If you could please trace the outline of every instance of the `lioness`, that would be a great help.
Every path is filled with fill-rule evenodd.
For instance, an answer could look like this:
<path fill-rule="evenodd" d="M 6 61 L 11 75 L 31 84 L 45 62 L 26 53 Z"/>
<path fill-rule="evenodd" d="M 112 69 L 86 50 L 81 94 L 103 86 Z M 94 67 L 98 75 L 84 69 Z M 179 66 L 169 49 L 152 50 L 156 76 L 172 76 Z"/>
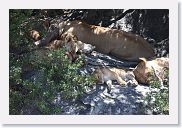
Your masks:
<path fill-rule="evenodd" d="M 90 25 L 80 21 L 64 21 L 56 25 L 54 25 L 50 26 L 51 32 L 44 38 L 37 42 L 35 43 L 40 46 L 44 45 L 57 38 L 61 35 L 65 33 L 71 33 L 76 36 L 77 36 L 80 41 L 90 44 L 96 47 L 96 51 L 106 54 L 110 54 L 118 58 L 133 61 L 138 61 L 140 57 L 150 58 L 154 56 L 154 52 L 153 49 L 148 42 L 141 37 L 141 36 L 127 32 L 116 30 L 118 29 L 112 29 L 98 26 Z"/>
<path fill-rule="evenodd" d="M 94 73 L 93 73 L 96 78 L 96 83 L 99 84 L 103 84 L 105 82 L 108 86 L 108 92 L 112 91 L 111 90 L 112 82 L 112 80 L 117 80 L 117 82 L 122 86 L 126 86 L 124 85 L 130 84 L 134 86 L 137 86 L 138 84 L 138 83 L 135 79 L 135 77 L 132 71 L 126 71 L 122 69 L 114 68 L 109 68 L 105 67 L 103 68 L 99 68 L 94 71 Z"/>
<path fill-rule="evenodd" d="M 52 41 L 47 44 L 46 45 L 45 47 L 49 49 L 56 49 L 63 48 L 63 46 L 66 50 L 66 53 L 65 54 L 67 55 L 71 62 L 72 62 L 78 57 L 76 53 L 78 52 L 85 53 L 89 53 L 96 47 L 89 44 L 86 44 L 80 41 L 78 41 L 78 38 L 74 35 L 70 33 L 65 33 L 63 34 L 57 39 Z M 32 38 L 34 37 L 32 36 L 31 36 Z M 38 43 L 38 42 L 39 41 L 35 42 Z"/>
<path fill-rule="evenodd" d="M 140 58 L 141 62 L 135 67 L 134 71 L 133 71 L 137 81 L 140 83 L 145 84 L 150 84 L 151 80 L 153 80 L 157 79 L 161 81 L 164 79 L 165 75 L 165 69 L 168 68 L 169 68 L 169 59 L 167 58 L 161 57 L 163 58 L 157 58 L 153 60 L 148 61 L 144 58 Z"/>

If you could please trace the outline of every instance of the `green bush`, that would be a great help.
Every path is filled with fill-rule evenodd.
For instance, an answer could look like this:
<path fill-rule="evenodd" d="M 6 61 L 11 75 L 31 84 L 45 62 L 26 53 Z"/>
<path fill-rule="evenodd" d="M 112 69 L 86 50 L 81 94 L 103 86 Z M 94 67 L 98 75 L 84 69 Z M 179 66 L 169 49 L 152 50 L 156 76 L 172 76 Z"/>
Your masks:
<path fill-rule="evenodd" d="M 160 88 L 161 86 L 161 84 L 159 80 L 154 80 L 150 82 L 151 91 L 153 88 L 154 89 L 158 89 L 158 91 L 152 91 L 150 93 L 149 92 L 145 98 L 144 98 L 148 105 L 148 109 L 149 107 L 153 112 L 153 114 L 169 114 L 169 69 L 166 69 L 165 72 L 165 78 L 163 82 L 163 84 L 165 88 Z"/>
<path fill-rule="evenodd" d="M 9 114 L 13 115 L 24 114 L 61 114 L 61 107 L 53 103 L 56 96 L 60 93 L 62 94 L 62 98 L 67 99 L 75 99 L 81 95 L 85 92 L 85 86 L 89 86 L 94 84 L 95 78 L 88 75 L 87 76 L 78 74 L 78 70 L 83 64 L 83 57 L 81 57 L 76 61 L 74 63 L 70 63 L 68 59 L 65 55 L 65 49 L 53 50 L 41 50 L 30 51 L 23 54 L 19 54 L 19 51 L 23 51 L 26 49 L 30 50 L 34 47 L 32 41 L 33 41 L 27 34 L 28 31 L 33 28 L 36 22 L 39 22 L 39 19 L 32 19 L 31 14 L 32 10 L 10 10 L 9 14 L 10 16 L 10 36 L 9 71 L 9 85 L 10 89 L 9 98 Z M 24 77 L 30 72 L 35 72 L 36 81 L 34 80 Z M 41 31 L 41 33 L 45 33 L 45 31 Z"/>

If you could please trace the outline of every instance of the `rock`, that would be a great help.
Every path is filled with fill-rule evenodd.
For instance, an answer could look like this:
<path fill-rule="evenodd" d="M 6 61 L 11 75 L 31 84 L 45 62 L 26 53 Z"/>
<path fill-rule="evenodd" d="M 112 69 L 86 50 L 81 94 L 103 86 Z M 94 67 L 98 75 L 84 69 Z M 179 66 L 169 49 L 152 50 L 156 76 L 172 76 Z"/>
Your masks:
<path fill-rule="evenodd" d="M 161 57 L 168 56 L 169 52 L 169 11 L 164 9 L 165 10 L 132 10 L 128 13 L 122 16 L 126 11 L 124 10 L 84 10 L 68 10 L 70 9 L 60 11 L 62 19 L 66 21 L 77 20 L 81 19 L 89 23 L 89 24 L 93 24 L 117 29 L 135 33 L 140 35 L 145 38 L 148 42 L 154 46 L 156 56 Z M 154 91 L 156 92 L 159 90 L 153 89 L 144 85 L 139 85 L 135 87 L 131 87 L 129 86 L 123 87 L 117 84 L 117 82 L 113 81 L 113 85 L 110 93 L 107 93 L 106 85 L 97 85 L 92 88 L 87 88 L 86 94 L 82 95 L 79 101 L 72 99 L 67 100 L 63 99 L 63 94 L 61 93 L 58 94 L 53 102 L 53 103 L 61 107 L 62 112 L 56 114 L 69 115 L 136 115 L 146 114 L 150 115 L 155 113 L 150 108 L 147 103 L 144 102 L 144 97 Z M 84 75 L 90 74 L 94 71 L 96 67 L 100 66 L 117 67 L 125 67 L 130 69 L 134 68 L 138 64 L 135 62 L 131 62 L 117 59 L 113 57 L 102 54 L 97 52 L 93 52 L 92 54 L 86 56 L 84 60 L 88 63 L 77 72 Z M 26 74 L 25 78 L 35 82 L 41 78 L 41 73 L 37 71 L 33 71 Z M 47 15 L 53 15 L 53 13 L 49 13 L 52 11 L 48 11 Z M 120 17 L 120 19 L 117 18 Z"/>
<path fill-rule="evenodd" d="M 64 94 L 59 92 L 52 103 L 61 108 L 61 112 L 55 114 L 68 115 L 131 115 L 138 114 L 136 115 L 147 114 L 151 114 L 151 110 L 146 108 L 144 103 L 144 99 L 143 99 L 146 95 L 146 94 L 151 92 L 151 91 L 150 87 L 142 85 L 139 85 L 135 87 L 129 86 L 124 86 L 126 87 L 121 86 L 115 81 L 113 81 L 113 84 L 111 88 L 111 92 L 109 94 L 107 91 L 107 86 L 104 84 L 94 86 L 91 88 L 86 88 L 87 92 L 83 95 L 81 95 L 79 99 L 64 99 Z M 85 58 L 89 60 L 89 63 L 80 69 L 79 72 L 80 73 L 85 75 L 90 74 L 95 70 L 95 68 L 101 65 L 124 67 L 133 68 L 135 67 L 136 63 L 116 59 L 116 58 L 112 57 L 96 52 L 95 51 L 95 56 L 89 55 L 85 56 L 87 57 Z M 24 79 L 29 79 L 29 80 L 34 82 L 42 80 L 41 79 L 43 74 L 39 71 L 32 71 L 24 75 Z M 42 83 L 45 84 L 47 83 Z M 151 90 L 154 91 L 156 90 Z"/>

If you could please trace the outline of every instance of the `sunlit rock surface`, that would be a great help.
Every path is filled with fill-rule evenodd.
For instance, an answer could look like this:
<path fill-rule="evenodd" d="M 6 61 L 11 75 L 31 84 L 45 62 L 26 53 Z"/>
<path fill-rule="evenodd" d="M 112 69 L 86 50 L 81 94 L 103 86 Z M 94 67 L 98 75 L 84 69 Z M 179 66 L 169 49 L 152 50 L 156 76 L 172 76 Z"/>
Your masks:
<path fill-rule="evenodd" d="M 73 101 L 69 100 L 64 100 L 62 99 L 60 93 L 58 96 L 55 101 L 55 103 L 60 105 L 62 111 L 63 112 L 59 114 L 78 115 L 116 115 L 145 114 L 152 114 L 151 110 L 150 110 L 146 108 L 146 104 L 144 102 L 144 96 L 146 96 L 146 94 L 150 92 L 150 90 L 149 86 L 145 85 L 139 85 L 136 87 L 127 86 L 123 87 L 118 84 L 117 81 L 113 81 L 113 84 L 111 88 L 111 92 L 107 94 L 107 86 L 104 84 L 93 86 L 93 88 L 91 89 L 87 89 L 87 94 L 82 95 L 79 100 L 75 100 Z M 88 61 L 88 64 L 83 68 L 80 71 L 81 74 L 88 74 L 92 73 L 95 69 L 96 67 L 101 66 L 110 66 L 121 67 L 134 68 L 137 63 L 135 62 L 130 62 L 118 60 L 116 58 L 112 57 L 96 52 L 95 51 L 95 55 L 90 55 L 86 56 L 86 60 Z"/>

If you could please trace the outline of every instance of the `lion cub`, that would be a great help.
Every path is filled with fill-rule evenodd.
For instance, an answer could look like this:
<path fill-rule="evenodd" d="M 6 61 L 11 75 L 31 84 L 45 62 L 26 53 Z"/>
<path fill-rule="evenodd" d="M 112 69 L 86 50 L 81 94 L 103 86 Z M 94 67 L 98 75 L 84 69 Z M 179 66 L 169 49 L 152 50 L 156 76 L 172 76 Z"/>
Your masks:
<path fill-rule="evenodd" d="M 105 82 L 108 86 L 108 92 L 112 91 L 111 90 L 112 82 L 112 80 L 117 80 L 118 83 L 122 86 L 124 86 L 128 84 L 136 86 L 138 85 L 138 83 L 135 79 L 135 77 L 132 71 L 126 71 L 122 69 L 115 68 L 111 68 L 105 67 L 103 68 L 99 68 L 94 71 L 94 73 L 93 73 L 96 78 L 96 83 L 99 84 L 103 84 Z"/>

